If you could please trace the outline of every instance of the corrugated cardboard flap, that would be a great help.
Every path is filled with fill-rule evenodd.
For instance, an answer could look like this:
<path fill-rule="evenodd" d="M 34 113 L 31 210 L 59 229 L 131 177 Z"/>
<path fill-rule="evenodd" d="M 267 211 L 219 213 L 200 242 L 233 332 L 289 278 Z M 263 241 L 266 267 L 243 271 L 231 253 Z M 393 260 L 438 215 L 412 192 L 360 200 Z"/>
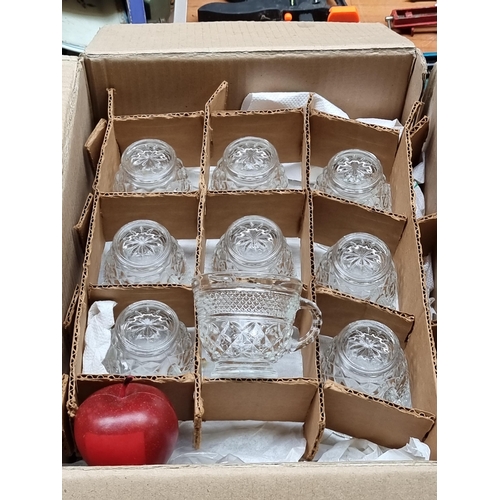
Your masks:
<path fill-rule="evenodd" d="M 104 139 L 107 123 L 106 119 L 100 119 L 96 126 L 89 137 L 85 144 L 85 148 L 86 150 L 95 174 L 101 151 Z"/>
<path fill-rule="evenodd" d="M 76 307 L 80 290 L 80 284 L 77 284 L 74 291 L 72 298 L 65 317 L 63 321 L 63 327 L 67 332 L 72 333 L 73 324 L 74 318 L 75 320 Z"/>
<path fill-rule="evenodd" d="M 334 103 L 354 118 L 376 116 L 376 111 L 382 111 L 382 118 L 406 120 L 405 113 L 421 95 L 426 66 L 412 42 L 379 23 L 326 23 L 238 22 L 233 21 L 212 23 L 177 23 L 107 26 L 103 27 L 86 49 L 84 56 L 94 109 L 100 119 L 108 116 L 106 89 L 112 87 L 120 92 L 120 101 L 113 112 L 117 115 L 190 111 L 202 110 L 222 81 L 227 81 L 231 86 L 226 109 L 240 109 L 242 100 L 250 92 L 290 91 L 315 92 Z M 366 93 L 366 82 L 359 78 L 359 71 L 370 76 L 370 93 Z M 310 78 L 321 67 L 322 79 Z M 408 80 L 415 81 L 411 92 L 407 91 Z M 162 90 L 153 94 L 148 89 Z"/>
<path fill-rule="evenodd" d="M 74 229 L 78 237 L 83 248 L 85 248 L 89 229 L 92 208 L 93 194 L 89 192 L 85 203 L 79 220 L 74 227 Z"/>

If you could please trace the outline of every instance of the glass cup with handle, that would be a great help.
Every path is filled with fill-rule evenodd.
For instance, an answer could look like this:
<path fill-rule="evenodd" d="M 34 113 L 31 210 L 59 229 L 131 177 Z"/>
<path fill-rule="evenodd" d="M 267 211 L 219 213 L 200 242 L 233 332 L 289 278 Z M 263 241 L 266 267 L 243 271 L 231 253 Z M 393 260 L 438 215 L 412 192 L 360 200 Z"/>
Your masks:
<path fill-rule="evenodd" d="M 277 374 L 273 364 L 286 354 L 298 350 L 315 341 L 322 325 L 321 312 L 315 303 L 301 296 L 302 284 L 298 279 L 281 275 L 258 273 L 227 272 L 198 275 L 193 279 L 193 289 L 199 336 L 203 346 L 215 364 L 212 378 L 275 378 Z M 293 324 L 299 308 L 309 312 L 312 319 L 310 329 L 297 339 L 298 329 Z"/>

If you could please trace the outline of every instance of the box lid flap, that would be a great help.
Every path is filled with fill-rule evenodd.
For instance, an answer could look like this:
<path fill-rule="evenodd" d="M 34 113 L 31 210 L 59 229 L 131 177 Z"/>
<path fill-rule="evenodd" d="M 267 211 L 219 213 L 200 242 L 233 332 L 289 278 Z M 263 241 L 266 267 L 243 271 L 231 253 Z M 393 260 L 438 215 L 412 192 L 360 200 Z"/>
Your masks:
<path fill-rule="evenodd" d="M 192 52 L 202 53 L 219 52 L 260 51 L 333 50 L 400 48 L 414 50 L 415 46 L 411 41 L 379 23 L 321 23 L 299 22 L 292 23 L 274 22 L 228 21 L 227 22 L 205 23 L 135 24 L 103 26 L 84 51 L 87 56 L 108 54 L 141 53 L 159 53 L 170 54 Z"/>

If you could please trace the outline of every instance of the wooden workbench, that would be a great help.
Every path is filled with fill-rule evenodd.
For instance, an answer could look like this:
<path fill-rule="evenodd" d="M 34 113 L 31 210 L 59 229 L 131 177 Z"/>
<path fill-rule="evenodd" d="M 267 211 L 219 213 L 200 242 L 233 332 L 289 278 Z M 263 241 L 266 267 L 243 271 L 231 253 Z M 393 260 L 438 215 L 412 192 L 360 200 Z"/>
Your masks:
<path fill-rule="evenodd" d="M 400 8 L 435 6 L 436 1 L 417 1 L 411 2 L 407 0 L 347 0 L 348 4 L 357 7 L 360 17 L 361 22 L 381 23 L 386 25 L 385 17 L 390 15 L 391 11 Z M 437 32 L 433 31 L 425 33 L 421 32 L 411 36 L 407 36 L 412 42 L 424 52 L 437 52 Z M 223 0 L 187 0 L 187 14 L 186 18 L 187 22 L 198 22 L 197 12 L 199 7 L 212 1 L 225 1 Z"/>

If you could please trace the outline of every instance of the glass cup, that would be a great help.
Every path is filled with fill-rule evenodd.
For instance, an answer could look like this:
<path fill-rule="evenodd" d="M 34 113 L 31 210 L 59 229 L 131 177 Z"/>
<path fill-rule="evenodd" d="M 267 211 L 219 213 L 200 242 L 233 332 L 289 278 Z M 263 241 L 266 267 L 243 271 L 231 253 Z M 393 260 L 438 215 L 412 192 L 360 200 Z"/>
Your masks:
<path fill-rule="evenodd" d="M 324 335 L 319 335 L 318 338 L 319 342 L 319 346 L 320 368 L 322 377 L 327 378 L 332 378 L 330 374 L 333 374 L 333 362 L 335 355 L 335 347 L 336 337 L 332 337 Z"/>
<path fill-rule="evenodd" d="M 235 273 L 210 273 L 196 276 L 193 280 L 193 291 L 200 339 L 206 351 L 215 363 L 215 369 L 211 376 L 215 378 L 272 378 L 278 375 L 272 364 L 285 354 L 298 350 L 315 341 L 322 323 L 320 310 L 315 303 L 301 296 L 302 282 L 295 278 L 278 275 Z M 312 317 L 311 328 L 298 340 L 294 339 L 293 335 L 297 336 L 297 329 L 293 323 L 298 309 L 308 310 Z"/>
<path fill-rule="evenodd" d="M 179 284 L 184 276 L 186 265 L 184 252 L 175 238 L 171 236 L 167 229 L 157 222 L 150 220 L 137 220 L 125 224 L 115 235 L 105 259 L 104 266 L 104 284 L 115 284 L 119 285 L 132 284 L 174 283 Z"/>
<path fill-rule="evenodd" d="M 172 147 L 164 141 L 156 139 L 145 139 L 134 142 L 126 148 L 121 157 L 121 163 L 115 178 L 113 191 L 126 192 L 182 192 L 189 191 L 191 187 L 186 169 Z"/>
<path fill-rule="evenodd" d="M 218 190 L 256 190 L 287 189 L 288 181 L 284 168 L 280 162 L 275 148 L 270 142 L 262 138 L 249 136 L 235 140 L 228 145 L 212 174 L 211 181 L 211 189 Z"/>
<path fill-rule="evenodd" d="M 249 215 L 234 221 L 229 227 L 224 235 L 220 238 L 215 247 L 212 266 L 214 271 L 225 271 L 230 270 L 264 272 L 272 274 L 294 275 L 294 268 L 291 249 L 277 224 L 265 217 L 254 215 Z"/>
<path fill-rule="evenodd" d="M 325 360 L 322 364 L 322 370 L 325 377 L 345 386 L 363 393 L 406 407 L 411 407 L 411 399 L 408 367 L 406 357 L 397 337 L 392 330 L 382 323 L 371 320 L 360 320 L 349 324 L 334 338 L 335 342 L 329 345 L 323 353 Z"/>
<path fill-rule="evenodd" d="M 376 156 L 367 151 L 356 149 L 348 149 L 338 153 L 331 158 L 327 166 L 318 177 L 313 188 L 331 195 L 371 207 L 387 211 L 392 211 L 391 192 L 390 185 L 386 180 L 381 163 Z"/>
<path fill-rule="evenodd" d="M 371 301 L 396 310 L 399 308 L 397 274 L 390 250 L 384 242 L 376 236 L 367 233 L 357 232 L 342 237 L 337 243 L 330 247 L 320 260 L 317 268 L 316 279 L 318 283 L 365 300 Z"/>
<path fill-rule="evenodd" d="M 111 344 L 103 361 L 104 365 L 109 374 L 130 375 L 156 375 L 177 376 L 194 371 L 194 336 L 188 332 L 185 326 L 178 318 L 174 310 L 164 303 L 154 300 L 143 300 L 131 304 L 120 313 L 112 330 Z"/>

